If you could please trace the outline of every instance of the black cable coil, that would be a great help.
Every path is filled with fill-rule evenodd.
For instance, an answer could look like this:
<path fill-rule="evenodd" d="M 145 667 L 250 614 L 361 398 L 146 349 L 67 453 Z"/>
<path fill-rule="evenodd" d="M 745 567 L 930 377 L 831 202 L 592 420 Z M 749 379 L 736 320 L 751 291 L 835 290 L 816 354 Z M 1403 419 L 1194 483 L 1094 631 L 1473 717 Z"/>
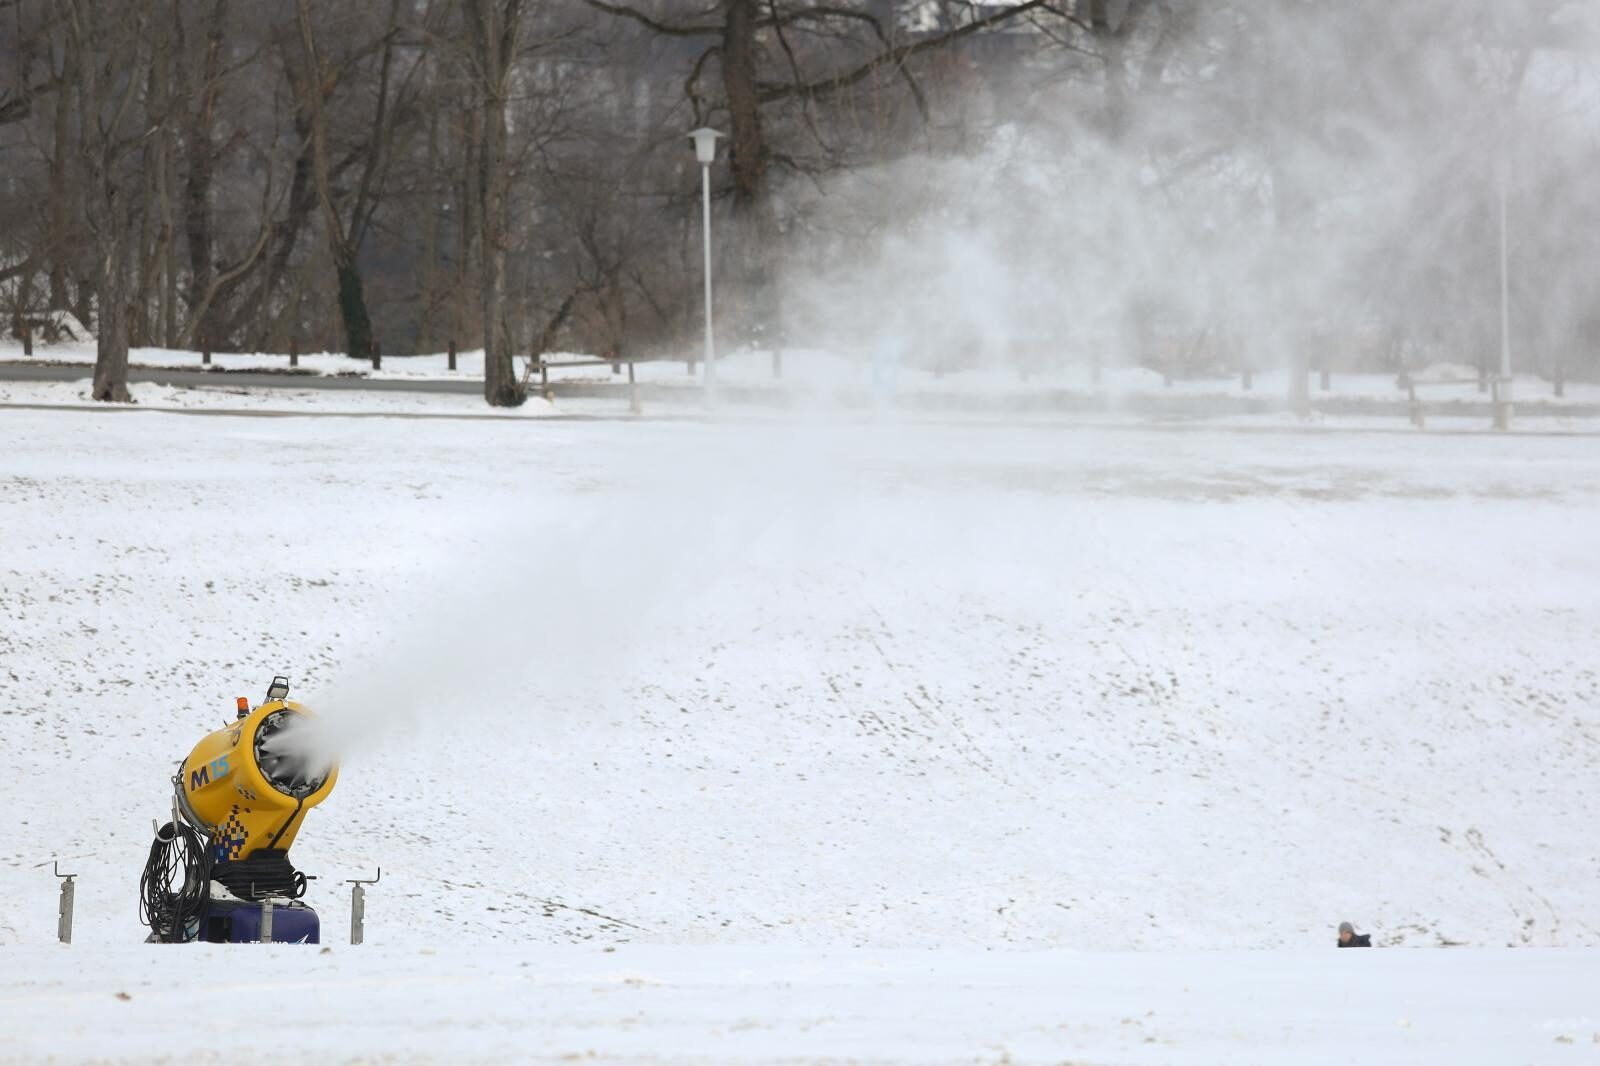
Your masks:
<path fill-rule="evenodd" d="M 152 930 L 152 939 L 158 942 L 184 942 L 197 936 L 199 923 L 209 906 L 211 871 L 210 849 L 201 834 L 190 825 L 168 823 L 157 831 L 140 882 L 141 921 Z"/>

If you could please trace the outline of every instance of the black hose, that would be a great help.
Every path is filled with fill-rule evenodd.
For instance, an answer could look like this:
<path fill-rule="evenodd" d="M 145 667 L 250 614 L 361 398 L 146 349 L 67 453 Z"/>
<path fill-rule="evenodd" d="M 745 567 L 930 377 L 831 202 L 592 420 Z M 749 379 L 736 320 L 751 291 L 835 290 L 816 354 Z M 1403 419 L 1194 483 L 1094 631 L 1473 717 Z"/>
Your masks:
<path fill-rule="evenodd" d="M 185 824 L 169 822 L 157 831 L 140 882 L 141 922 L 152 930 L 153 939 L 159 942 L 184 942 L 199 935 L 198 926 L 210 903 L 211 853 L 206 841 L 197 830 Z"/>

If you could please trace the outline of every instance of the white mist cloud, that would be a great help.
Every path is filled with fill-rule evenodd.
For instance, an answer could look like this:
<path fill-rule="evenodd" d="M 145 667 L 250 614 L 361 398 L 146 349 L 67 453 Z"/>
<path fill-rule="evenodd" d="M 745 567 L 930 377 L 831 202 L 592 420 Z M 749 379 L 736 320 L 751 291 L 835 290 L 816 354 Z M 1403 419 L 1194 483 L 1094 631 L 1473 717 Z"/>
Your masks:
<path fill-rule="evenodd" d="M 785 272 L 789 335 L 814 345 L 926 367 L 1043 369 L 1139 363 L 1199 372 L 1282 366 L 1295 356 L 1375 369 L 1396 359 L 1472 361 L 1498 344 L 1498 176 L 1508 162 L 1513 312 L 1526 356 L 1539 362 L 1581 349 L 1584 332 L 1600 332 L 1600 253 L 1570 236 L 1600 223 L 1593 173 L 1600 164 L 1594 54 L 1568 48 L 1560 20 L 1581 4 L 1355 0 L 1343 3 L 1171 4 L 1159 30 L 1135 34 L 1124 56 L 1127 114 L 1112 122 L 1103 64 L 1088 61 L 1075 76 L 1062 77 L 1060 56 L 1013 78 L 991 110 L 1006 119 L 972 141 L 786 185 L 783 199 L 799 228 Z M 948 106 L 966 105 L 980 83 L 963 81 Z"/>

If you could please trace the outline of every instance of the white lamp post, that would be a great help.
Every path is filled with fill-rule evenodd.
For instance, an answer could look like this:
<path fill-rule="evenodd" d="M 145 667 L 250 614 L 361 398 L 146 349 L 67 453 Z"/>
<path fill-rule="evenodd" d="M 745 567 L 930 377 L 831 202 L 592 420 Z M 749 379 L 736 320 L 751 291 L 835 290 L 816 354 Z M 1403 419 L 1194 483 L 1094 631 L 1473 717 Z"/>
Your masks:
<path fill-rule="evenodd" d="M 715 402 L 715 356 L 713 334 L 711 231 L 710 220 L 710 168 L 715 159 L 717 139 L 724 135 L 713 129 L 704 126 L 688 134 L 694 142 L 696 156 L 702 170 L 702 190 L 705 328 L 705 361 L 704 382 L 707 407 Z"/>

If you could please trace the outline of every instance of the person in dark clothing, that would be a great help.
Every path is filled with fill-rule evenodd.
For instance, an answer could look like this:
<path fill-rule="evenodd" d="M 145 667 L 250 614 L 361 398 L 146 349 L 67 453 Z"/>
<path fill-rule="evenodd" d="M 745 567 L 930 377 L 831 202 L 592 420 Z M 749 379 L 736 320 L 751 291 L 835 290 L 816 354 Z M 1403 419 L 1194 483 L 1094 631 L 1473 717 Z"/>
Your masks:
<path fill-rule="evenodd" d="M 1338 934 L 1337 947 L 1342 948 L 1371 947 L 1370 934 L 1356 934 L 1351 923 L 1347 921 L 1340 924 Z"/>

